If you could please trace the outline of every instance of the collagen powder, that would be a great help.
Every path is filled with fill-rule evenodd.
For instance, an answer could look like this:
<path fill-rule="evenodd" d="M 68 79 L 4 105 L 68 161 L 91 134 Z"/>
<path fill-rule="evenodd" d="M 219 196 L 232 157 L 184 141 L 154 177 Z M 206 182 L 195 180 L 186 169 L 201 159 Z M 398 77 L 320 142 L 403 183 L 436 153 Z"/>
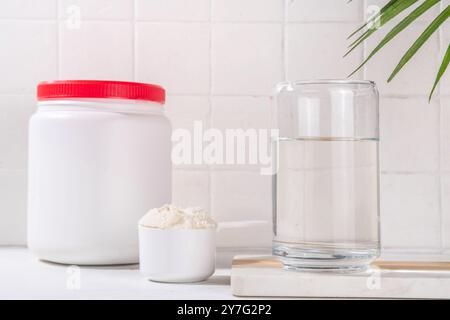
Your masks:
<path fill-rule="evenodd" d="M 151 209 L 139 222 L 139 226 L 162 229 L 201 229 L 216 228 L 216 223 L 208 214 L 204 209 L 197 207 L 180 208 L 174 205 L 164 205 L 163 207 Z"/>

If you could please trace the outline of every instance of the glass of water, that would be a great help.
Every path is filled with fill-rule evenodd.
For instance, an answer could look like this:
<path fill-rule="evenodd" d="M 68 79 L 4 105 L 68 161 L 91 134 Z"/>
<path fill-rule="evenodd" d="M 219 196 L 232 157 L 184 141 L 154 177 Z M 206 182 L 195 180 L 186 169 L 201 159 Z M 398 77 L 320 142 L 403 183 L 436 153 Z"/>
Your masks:
<path fill-rule="evenodd" d="M 356 271 L 365 269 L 371 262 L 379 256 L 380 246 L 379 219 L 379 164 L 378 153 L 379 135 L 378 92 L 375 83 L 367 81 L 325 80 L 282 83 L 277 86 L 275 97 L 275 116 L 279 133 L 276 145 L 276 153 L 277 171 L 273 179 L 273 205 L 274 229 L 273 254 L 281 259 L 287 269 L 318 271 Z"/>

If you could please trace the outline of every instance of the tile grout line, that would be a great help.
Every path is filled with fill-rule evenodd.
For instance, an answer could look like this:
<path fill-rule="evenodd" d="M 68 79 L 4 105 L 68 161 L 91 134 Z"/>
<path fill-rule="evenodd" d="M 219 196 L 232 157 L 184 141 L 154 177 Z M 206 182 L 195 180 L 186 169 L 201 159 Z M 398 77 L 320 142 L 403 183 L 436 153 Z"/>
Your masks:
<path fill-rule="evenodd" d="M 364 23 L 366 19 L 365 14 L 367 6 L 368 5 L 367 0 L 365 0 L 363 1 L 362 12 L 362 18 L 361 16 L 362 23 Z M 367 47 L 367 42 L 365 41 L 363 42 L 362 51 L 362 63 L 367 55 L 368 48 Z M 363 79 L 367 79 L 367 67 L 365 64 L 364 67 L 362 69 L 362 73 Z"/>
<path fill-rule="evenodd" d="M 443 39 L 444 39 L 443 30 L 444 26 L 440 26 L 437 33 L 438 41 L 438 49 L 439 51 L 438 58 L 440 58 L 442 52 L 442 54 L 444 53 L 446 49 L 444 46 Z M 442 92 L 442 88 L 443 84 L 442 81 L 445 79 L 441 78 L 441 80 L 436 88 L 435 94 L 441 97 Z M 436 67 L 437 69 L 436 68 L 437 71 L 440 66 L 440 60 L 438 59 Z M 441 0 L 440 7 L 440 11 L 444 10 L 443 9 L 443 3 Z"/>
<path fill-rule="evenodd" d="M 137 8 L 136 4 L 136 0 L 133 0 L 132 5 L 132 30 L 133 34 L 132 35 L 132 51 L 133 49 L 132 58 L 132 75 L 133 81 L 136 81 L 137 68 L 136 63 L 136 51 L 137 53 L 136 46 L 136 42 L 137 44 L 136 37 L 136 8 Z"/>
<path fill-rule="evenodd" d="M 60 58 L 61 52 L 61 43 L 60 39 L 61 35 L 60 26 L 59 15 L 60 5 L 60 1 L 56 1 L 56 18 L 55 22 L 56 26 L 56 47 L 57 45 L 56 51 L 57 49 L 56 59 L 57 79 L 60 80 L 61 78 L 61 56 Z"/>
<path fill-rule="evenodd" d="M 438 198 L 439 218 L 439 222 L 440 226 L 439 230 L 440 236 L 440 249 L 443 250 L 445 246 L 444 239 L 445 234 L 444 229 L 444 224 L 443 199 L 442 194 L 443 190 L 442 185 L 442 177 L 443 173 L 442 168 L 442 140 L 443 142 L 442 136 L 443 132 L 442 127 L 442 105 L 441 98 L 439 98 L 438 109 L 438 141 L 439 139 L 438 146 L 438 168 L 439 172 L 438 177 Z"/>
<path fill-rule="evenodd" d="M 439 222 L 440 226 L 439 230 L 440 236 L 440 249 L 443 253 L 445 246 L 445 236 L 444 225 L 443 198 L 442 194 L 443 190 L 442 185 L 442 173 L 443 175 L 442 166 L 442 145 L 443 141 L 442 137 L 443 133 L 442 116 L 442 98 L 441 94 L 442 90 L 442 81 L 438 86 L 436 94 L 439 95 L 438 108 L 438 168 L 439 172 L 438 179 L 438 198 L 439 218 Z M 440 27 L 438 31 L 439 52 L 443 52 L 443 27 Z M 443 8 L 443 3 L 441 0 L 440 7 L 441 12 Z M 439 60 L 437 63 L 439 69 Z"/>
<path fill-rule="evenodd" d="M 404 171 L 386 170 L 382 170 L 381 169 L 380 174 L 385 175 L 421 175 L 419 174 L 426 175 L 434 176 L 438 177 L 440 174 L 439 170 L 433 171 L 420 170 L 414 171 Z"/>
<path fill-rule="evenodd" d="M 283 12 L 282 33 L 282 69 L 283 79 L 284 81 L 288 81 L 288 60 L 287 56 L 288 50 L 288 31 L 287 27 L 288 7 L 289 9 L 288 1 L 290 0 L 284 0 L 283 3 Z"/>
<path fill-rule="evenodd" d="M 213 89 L 213 27 L 212 20 L 213 22 L 214 1 L 209 1 L 209 22 L 208 20 L 209 26 L 209 84 L 208 107 L 208 127 L 212 127 L 213 109 L 212 111 Z M 211 166 L 207 166 L 208 178 L 208 206 L 209 206 L 208 210 L 211 216 L 215 218 L 212 212 L 213 203 L 212 186 L 212 180 L 213 170 Z"/>
<path fill-rule="evenodd" d="M 176 97 L 208 97 L 210 96 L 214 98 L 219 97 L 219 98 L 223 97 L 236 98 L 270 98 L 272 94 L 254 94 L 250 93 L 246 94 L 245 93 L 239 94 L 227 94 L 221 93 L 215 94 L 189 93 L 172 93 L 167 96 Z M 401 99 L 423 99 L 428 98 L 428 94 L 380 94 L 380 98 Z M 20 95 L 27 94 L 27 92 L 23 92 L 15 90 L 9 91 L 0 91 L 0 95 Z M 442 94 L 438 96 L 441 98 L 450 98 L 450 94 Z M 28 94 L 33 94 L 32 92 L 28 92 Z"/>
<path fill-rule="evenodd" d="M 152 24 L 170 24 L 174 23 L 181 24 L 202 23 L 207 24 L 270 24 L 279 24 L 283 22 L 278 20 L 246 20 L 248 21 L 240 20 L 219 20 L 215 21 L 207 20 L 173 20 L 169 19 L 155 20 L 149 20 L 136 18 L 136 22 Z M 360 21 L 354 20 L 327 20 L 329 21 L 321 20 L 313 20 L 309 21 L 286 21 L 286 24 L 330 24 L 328 23 L 337 24 L 351 24 Z M 0 21 L 14 21 L 21 22 L 25 21 L 30 22 L 52 22 L 56 20 L 62 22 L 67 19 L 58 17 L 56 19 L 49 17 L 46 18 L 0 18 Z M 101 22 L 105 23 L 124 22 L 129 22 L 130 18 L 84 18 L 82 22 Z M 419 21 L 417 22 L 424 25 L 428 22 Z"/>
<path fill-rule="evenodd" d="M 438 89 L 439 99 L 439 145 L 438 143 L 439 149 L 438 154 L 439 158 L 438 161 L 440 174 L 439 175 L 439 196 L 440 222 L 441 244 L 441 249 L 444 253 L 445 249 L 445 231 L 444 222 L 443 197 L 443 173 L 444 173 L 442 161 L 443 157 L 442 158 L 443 147 L 442 149 L 444 129 L 442 115 L 443 106 L 442 99 L 445 95 L 442 94 L 443 83 L 441 82 Z M 444 48 L 444 34 L 443 27 L 441 27 L 438 34 L 439 40 L 440 51 L 443 52 Z M 444 5 L 441 1 L 441 11 Z"/>
<path fill-rule="evenodd" d="M 248 167 L 244 168 L 238 167 L 243 165 L 236 165 L 236 168 L 231 167 L 234 165 L 227 165 L 230 167 L 216 167 L 208 165 L 204 165 L 201 167 L 196 167 L 199 165 L 185 165 L 181 167 L 174 167 L 173 170 L 180 171 L 197 171 L 208 172 L 208 170 L 213 170 L 219 172 L 259 172 L 259 168 Z M 435 171 L 381 171 L 380 174 L 383 175 L 396 175 L 400 176 L 419 175 L 426 175 L 430 176 L 439 177 L 439 172 Z M 214 166 L 220 166 L 219 164 Z"/>
<path fill-rule="evenodd" d="M 257 95 L 249 93 L 250 94 L 212 94 L 184 93 L 175 93 L 167 95 L 170 97 L 203 97 L 207 98 L 210 96 L 213 98 L 269 98 L 272 96 L 269 94 L 257 94 Z M 423 99 L 428 98 L 427 94 L 381 94 L 379 99 L 400 99 L 404 100 L 409 99 Z M 29 92 L 11 91 L 10 92 L 4 91 L 0 91 L 0 96 L 10 96 L 33 95 L 33 92 Z M 446 94 L 443 94 L 438 97 L 443 98 L 450 98 L 450 95 Z"/>

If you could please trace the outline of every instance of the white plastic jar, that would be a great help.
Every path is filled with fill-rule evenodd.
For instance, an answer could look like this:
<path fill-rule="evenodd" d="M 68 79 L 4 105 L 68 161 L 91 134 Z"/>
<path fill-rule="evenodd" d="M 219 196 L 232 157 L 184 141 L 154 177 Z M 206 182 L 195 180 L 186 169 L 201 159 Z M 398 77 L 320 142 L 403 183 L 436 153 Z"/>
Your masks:
<path fill-rule="evenodd" d="M 28 247 L 41 259 L 66 264 L 100 265 L 138 263 L 138 221 L 150 208 L 159 207 L 171 201 L 171 140 L 171 125 L 163 113 L 165 90 L 157 85 L 111 81 L 56 81 L 41 83 L 38 87 L 38 110 L 30 119 L 29 143 Z"/>

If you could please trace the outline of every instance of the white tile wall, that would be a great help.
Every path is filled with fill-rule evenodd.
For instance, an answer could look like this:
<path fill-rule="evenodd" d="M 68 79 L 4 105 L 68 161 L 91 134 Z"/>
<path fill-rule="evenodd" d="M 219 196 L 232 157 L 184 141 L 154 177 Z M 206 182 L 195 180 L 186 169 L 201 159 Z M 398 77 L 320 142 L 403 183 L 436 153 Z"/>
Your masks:
<path fill-rule="evenodd" d="M 325 0 L 316 1 L 304 0 L 287 0 L 287 17 L 288 21 L 297 22 L 333 22 L 338 21 L 343 22 L 354 21 L 361 22 L 363 13 L 363 1 L 353 1 L 350 3 L 347 1 Z"/>
<path fill-rule="evenodd" d="M 206 129 L 209 127 L 210 110 L 210 98 L 203 96 L 176 96 L 170 95 L 166 97 L 165 111 L 171 122 L 173 129 L 183 128 L 181 129 L 192 129 L 194 121 L 200 121 Z"/>
<path fill-rule="evenodd" d="M 438 2 L 436 5 L 435 5 L 431 8 L 422 16 L 418 18 L 418 21 L 431 22 L 436 16 L 440 11 L 440 6 Z M 371 6 L 375 6 L 381 9 L 387 2 L 383 0 L 365 0 L 366 2 L 366 8 L 369 8 Z M 398 22 L 409 14 L 409 12 L 407 13 L 403 13 L 399 15 L 397 19 L 394 20 L 396 21 L 391 22 L 390 26 L 392 26 Z M 410 7 L 411 11 L 421 5 L 422 1 L 418 1 Z M 374 13 L 370 13 L 370 10 L 366 10 L 366 18 L 370 17 L 371 16 L 369 15 Z M 447 0 L 441 0 L 444 2 Z"/>
<path fill-rule="evenodd" d="M 82 20 L 100 19 L 103 20 L 111 20 L 132 19 L 134 15 L 133 11 L 134 5 L 134 0 L 96 0 L 94 1 L 90 0 L 59 0 L 59 9 L 58 16 L 63 19 L 70 19 L 75 14 L 79 14 Z"/>
<path fill-rule="evenodd" d="M 259 0 L 214 0 L 216 1 L 211 1 L 213 5 L 212 17 L 213 21 L 235 21 L 233 22 L 241 21 L 245 22 L 254 21 L 263 21 L 261 22 L 275 21 L 282 22 L 284 15 L 284 0 L 267 0 L 263 1 Z"/>
<path fill-rule="evenodd" d="M 2 1 L 0 13 L 0 18 L 9 18 L 32 19 L 40 19 L 55 18 L 57 10 L 57 0 L 42 0 L 38 1 L 34 0 L 17 0 L 15 1 Z"/>
<path fill-rule="evenodd" d="M 380 159 L 383 172 L 437 171 L 439 167 L 439 125 L 439 103 L 435 102 L 428 105 L 427 98 L 385 98 L 381 99 L 380 108 Z"/>
<path fill-rule="evenodd" d="M 172 179 L 173 187 L 172 201 L 180 206 L 199 206 L 209 211 L 210 207 L 209 191 L 210 187 L 210 177 L 208 171 L 198 171 L 174 170 Z"/>
<path fill-rule="evenodd" d="M 52 79 L 57 78 L 57 27 L 56 22 L 51 21 L 0 20 L 0 37 L 3 49 L 0 50 L 0 93 L 33 93 L 37 82 L 43 79 Z"/>
<path fill-rule="evenodd" d="M 166 114 L 171 121 L 173 131 L 178 130 L 188 130 L 193 137 L 194 131 L 194 122 L 201 124 L 204 131 L 210 127 L 210 103 L 209 98 L 202 96 L 168 96 L 165 107 L 166 107 Z M 207 170 L 208 166 L 204 164 L 188 165 L 190 164 L 174 164 L 173 167 L 177 169 L 184 168 L 186 169 Z M 174 141 L 173 146 L 177 145 L 177 141 Z"/>
<path fill-rule="evenodd" d="M 85 22 L 83 21 L 78 29 L 69 28 L 65 22 L 60 22 L 59 39 L 60 50 L 59 67 L 60 77 L 67 79 L 115 79 L 132 80 L 134 68 L 133 65 L 133 43 L 132 39 L 129 35 L 133 32 L 133 26 L 131 22 Z"/>
<path fill-rule="evenodd" d="M 216 96 L 212 98 L 212 127 L 220 129 L 235 128 L 249 129 L 250 128 L 271 128 L 270 110 L 272 104 L 270 97 L 242 97 L 220 96 Z"/>
<path fill-rule="evenodd" d="M 287 75 L 288 79 L 314 79 L 321 78 L 323 79 L 346 78 L 362 60 L 363 52 L 362 46 L 354 50 L 354 52 L 345 59 L 342 58 L 346 51 L 347 44 L 345 40 L 352 31 L 360 26 L 356 23 L 312 23 L 304 24 L 295 23 L 287 25 Z M 354 78 L 360 78 L 363 72 L 359 72 Z"/>
<path fill-rule="evenodd" d="M 212 201 L 211 208 L 213 216 L 220 221 L 236 221 L 244 219 L 255 220 L 271 220 L 271 192 L 270 187 L 271 177 L 261 175 L 257 172 L 227 172 L 219 171 L 213 173 L 211 185 L 212 189 Z"/>
<path fill-rule="evenodd" d="M 138 80 L 146 82 L 157 82 L 164 86 L 170 93 L 185 94 L 208 94 L 210 85 L 210 73 L 209 69 L 210 51 L 210 26 L 206 23 L 167 23 L 139 22 L 136 26 L 136 76 Z"/>
<path fill-rule="evenodd" d="M 402 36 L 397 38 L 389 43 L 379 52 L 375 55 L 367 66 L 366 71 L 366 78 L 375 80 L 377 83 L 382 94 L 401 95 L 424 95 L 428 94 L 434 82 L 438 66 L 437 56 L 439 52 L 439 41 L 437 33 L 425 44 L 394 79 L 388 85 L 387 80 L 394 69 L 406 51 L 423 31 L 427 24 L 422 23 L 418 25 L 412 25 L 402 32 Z M 386 33 L 386 30 L 379 30 L 367 41 L 366 56 L 380 42 Z M 420 69 L 420 75 L 416 71 Z"/>
<path fill-rule="evenodd" d="M 440 54 L 438 59 L 439 65 L 440 65 L 450 43 L 450 28 L 445 28 L 441 30 L 441 43 L 440 48 L 441 46 Z M 449 73 L 446 73 L 443 77 L 441 81 L 440 88 L 442 94 L 445 95 L 450 95 L 450 77 Z M 449 0 L 448 5 L 450 5 L 450 1 Z"/>
<path fill-rule="evenodd" d="M 280 24 L 266 23 L 250 24 L 252 23 L 218 23 L 212 25 L 212 94 L 267 95 L 276 83 L 282 79 L 282 27 Z"/>
<path fill-rule="evenodd" d="M 219 129 L 225 135 L 227 129 L 267 129 L 271 127 L 271 101 L 269 97 L 244 97 L 222 96 L 216 96 L 212 98 L 211 123 L 211 127 Z M 211 166 L 215 169 L 231 169 L 240 170 L 244 169 L 253 170 L 259 170 L 260 166 L 257 164 L 245 164 L 241 165 L 235 164 L 233 165 L 221 164 Z M 247 156 L 250 150 L 246 148 Z"/>
<path fill-rule="evenodd" d="M 247 246 L 250 244 L 257 246 L 266 245 L 270 245 L 272 233 L 271 232 L 271 176 L 260 176 L 259 172 L 231 171 L 218 171 L 212 173 L 211 180 L 211 213 L 218 222 L 231 222 L 238 221 L 250 223 L 250 225 L 241 229 L 219 229 L 219 244 L 223 246 Z M 251 222 L 257 223 L 254 227 Z"/>
<path fill-rule="evenodd" d="M 11 245 L 24 244 L 26 240 L 26 170 L 8 170 L 0 169 L 0 202 L 1 206 L 0 215 L 0 244 L 5 245 Z"/>
<path fill-rule="evenodd" d="M 166 108 L 174 127 L 191 129 L 194 119 L 202 122 L 204 128 L 255 128 L 271 126 L 269 97 L 273 86 L 277 81 L 313 78 L 344 78 L 355 68 L 386 32 L 380 29 L 377 35 L 346 58 L 342 58 L 348 43 L 345 38 L 362 23 L 368 4 L 382 4 L 387 0 L 367 0 L 363 1 L 331 0 L 312 1 L 306 0 L 97 0 L 2 0 L 0 6 L 0 216 L 0 244 L 25 244 L 26 190 L 26 140 L 27 119 L 33 111 L 35 86 L 39 81 L 60 78 L 89 78 L 135 80 L 162 84 L 169 92 Z M 445 76 L 431 105 L 425 100 L 450 37 L 448 26 L 432 38 L 389 86 L 384 82 L 403 53 L 439 10 L 437 6 L 416 26 L 411 26 L 354 77 L 377 80 L 381 96 L 381 130 L 382 210 L 383 244 L 385 248 L 400 250 L 450 250 L 450 111 L 450 73 Z M 219 221 L 248 220 L 261 220 L 260 224 L 220 229 L 219 240 L 220 246 L 266 246 L 270 244 L 271 199 L 270 178 L 259 175 L 255 167 L 235 166 L 179 165 L 174 168 L 173 200 L 181 204 L 205 206 Z M 441 5 L 441 10 L 450 2 L 446 0 Z"/>
<path fill-rule="evenodd" d="M 27 131 L 29 118 L 35 110 L 35 105 L 34 96 L 30 95 L 19 95 L 11 94 L 9 95 L 0 95 L 0 151 L 0 170 L 25 170 L 27 166 L 27 146 L 28 136 Z"/>
<path fill-rule="evenodd" d="M 24 243 L 26 238 L 26 206 L 27 186 L 26 181 L 28 126 L 28 119 L 35 110 L 34 96 L 29 95 L 3 94 L 0 97 L 0 208 L 0 244 L 12 245 Z"/>
<path fill-rule="evenodd" d="M 441 227 L 442 237 L 442 242 L 443 246 L 446 251 L 450 251 L 450 174 L 446 173 L 441 176 L 441 181 L 442 213 L 442 223 Z"/>
<path fill-rule="evenodd" d="M 441 99 L 441 115 L 440 119 L 441 131 L 441 150 L 440 154 L 441 158 L 441 169 L 446 172 L 450 172 L 450 108 L 449 110 L 450 104 L 450 97 L 445 97 Z"/>
<path fill-rule="evenodd" d="M 210 0 L 166 0 L 162 1 L 158 0 L 136 0 L 136 17 L 138 20 L 153 21 L 209 21 L 210 17 Z"/>
<path fill-rule="evenodd" d="M 435 175 L 427 174 L 406 174 L 402 175 L 394 174 L 384 174 L 381 179 L 381 221 L 382 243 L 384 248 L 402 248 L 428 250 L 439 249 L 441 244 L 441 240 L 439 192 L 439 183 L 438 179 Z"/>

